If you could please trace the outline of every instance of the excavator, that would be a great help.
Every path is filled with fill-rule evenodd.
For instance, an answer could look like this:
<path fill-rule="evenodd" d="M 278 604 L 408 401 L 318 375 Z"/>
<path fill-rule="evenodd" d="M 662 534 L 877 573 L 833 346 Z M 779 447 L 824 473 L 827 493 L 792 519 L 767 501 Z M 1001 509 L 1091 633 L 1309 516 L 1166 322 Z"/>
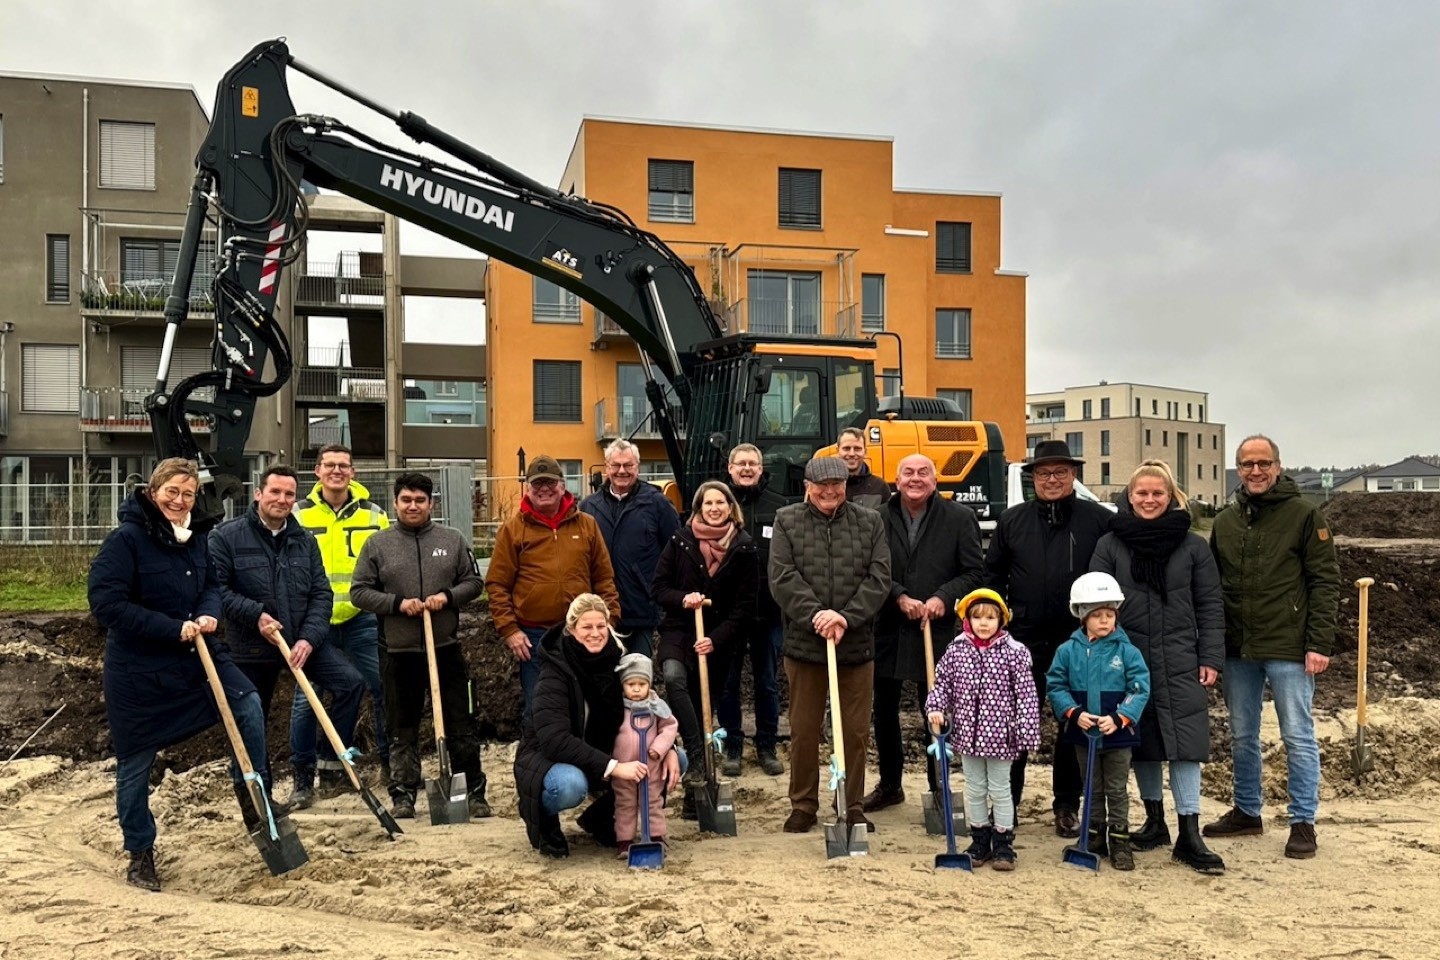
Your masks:
<path fill-rule="evenodd" d="M 338 191 L 568 289 L 614 320 L 637 344 L 654 422 L 679 487 L 682 504 L 704 480 L 725 476 L 728 449 L 743 441 L 760 447 L 772 487 L 791 500 L 801 496 L 804 463 L 851 425 L 867 431 L 872 469 L 891 477 L 900 457 L 922 451 L 937 462 L 941 490 L 976 509 L 984 521 L 1003 510 L 1006 495 L 1003 444 L 997 424 L 962 421 L 952 404 L 913 397 L 884 412 L 875 393 L 875 342 L 867 339 L 764 336 L 728 332 L 714 313 L 691 267 L 657 237 L 614 207 L 547 187 L 409 112 L 395 112 L 293 57 L 283 39 L 260 43 L 228 71 L 218 85 L 211 126 L 201 146 L 171 291 L 165 306 L 165 335 L 154 389 L 145 402 L 159 456 L 195 460 L 203 478 L 196 508 L 202 515 L 222 515 L 226 500 L 243 501 L 246 444 L 258 399 L 276 393 L 290 377 L 294 362 L 283 326 L 274 317 L 282 272 L 304 254 L 307 208 L 302 184 Z M 207 222 L 216 223 L 212 368 L 169 386 L 170 364 Z M 385 143 L 332 117 L 296 113 L 286 80 L 291 69 L 392 120 L 406 136 L 449 156 L 446 161 Z M 212 427 L 206 450 L 190 430 L 193 417 L 207 418 Z M 194 397 L 213 387 L 212 401 Z"/>

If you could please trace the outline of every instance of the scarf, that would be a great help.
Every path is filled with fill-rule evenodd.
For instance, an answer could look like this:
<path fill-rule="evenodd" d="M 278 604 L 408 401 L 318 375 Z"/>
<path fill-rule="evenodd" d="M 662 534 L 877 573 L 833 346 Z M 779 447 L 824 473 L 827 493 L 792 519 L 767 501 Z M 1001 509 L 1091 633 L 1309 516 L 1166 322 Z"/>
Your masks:
<path fill-rule="evenodd" d="M 623 709 L 628 712 L 641 711 L 647 711 L 659 719 L 667 719 L 674 715 L 669 705 L 656 694 L 652 686 L 651 692 L 644 700 L 634 701 L 625 698 L 622 703 Z M 627 716 L 624 722 L 628 725 L 630 718 Z"/>
<path fill-rule="evenodd" d="M 191 513 L 188 511 L 179 524 L 172 523 L 171 525 L 176 541 L 180 544 L 186 544 L 193 534 L 189 528 L 191 520 Z"/>
<path fill-rule="evenodd" d="M 531 517 L 553 531 L 557 530 L 567 517 L 571 508 L 575 502 L 574 496 L 567 491 L 563 496 L 559 511 L 553 516 L 545 516 L 536 511 L 528 496 L 523 497 L 521 504 L 521 513 Z"/>
<path fill-rule="evenodd" d="M 560 639 L 564 658 L 577 678 L 588 712 L 585 722 L 583 738 L 587 744 L 609 754 L 613 748 L 615 733 L 624 719 L 623 698 L 620 679 L 615 669 L 622 654 L 620 646 L 612 638 L 600 652 L 592 654 L 577 640 L 566 632 Z"/>
<path fill-rule="evenodd" d="M 706 565 L 708 575 L 713 577 L 718 570 L 735 538 L 737 529 L 732 520 L 727 519 L 723 525 L 711 526 L 696 516 L 690 520 L 690 528 L 696 538 Z"/>
<path fill-rule="evenodd" d="M 1128 547 L 1131 553 L 1131 576 L 1135 583 L 1148 586 L 1160 596 L 1162 604 L 1168 599 L 1165 571 L 1169 558 L 1184 541 L 1189 532 L 1191 520 L 1188 510 L 1172 509 L 1152 520 L 1141 519 L 1129 507 L 1122 507 L 1113 520 L 1111 529 L 1118 539 Z"/>

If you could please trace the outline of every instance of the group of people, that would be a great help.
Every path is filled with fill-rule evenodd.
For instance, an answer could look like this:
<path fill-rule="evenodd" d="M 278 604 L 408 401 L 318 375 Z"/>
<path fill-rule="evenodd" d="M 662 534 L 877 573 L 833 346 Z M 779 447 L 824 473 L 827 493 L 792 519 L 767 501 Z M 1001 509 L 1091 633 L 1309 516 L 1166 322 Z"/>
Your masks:
<path fill-rule="evenodd" d="M 1133 853 L 1172 843 L 1162 793 L 1165 765 L 1179 821 L 1173 858 L 1207 874 L 1225 870 L 1202 838 L 1261 834 L 1259 716 L 1264 687 L 1272 688 L 1289 762 L 1289 857 L 1314 856 L 1319 762 L 1309 704 L 1332 647 L 1339 579 L 1333 541 L 1319 514 L 1300 500 L 1268 437 L 1247 437 L 1236 453 L 1242 484 L 1206 542 L 1191 530 L 1185 497 L 1165 463 L 1147 460 L 1130 479 L 1118 513 L 1074 494 L 1080 462 L 1061 441 L 1042 441 L 1025 465 L 1037 495 L 1001 515 L 986 552 L 974 511 L 939 492 L 935 464 L 919 453 L 899 462 L 893 491 L 867 468 L 863 432 L 847 430 L 834 457 L 815 457 L 804 467 L 804 501 L 790 505 L 770 488 L 760 449 L 744 443 L 730 451 L 726 478 L 701 485 L 684 521 L 654 486 L 641 481 L 638 449 L 622 439 L 605 449 L 605 483 L 581 502 L 567 489 L 557 461 L 541 455 L 527 465 L 520 509 L 501 526 L 483 584 L 466 535 L 431 522 L 431 480 L 409 473 L 394 482 L 394 526 L 354 478 L 350 451 L 334 445 L 319 452 L 314 490 L 297 504 L 298 476 L 285 465 L 264 472 L 248 514 L 218 525 L 191 515 L 200 477 L 190 461 L 166 460 L 126 501 L 90 572 L 91 608 L 107 629 L 105 696 L 117 757 L 117 804 L 133 884 L 158 890 L 147 782 L 157 751 L 214 723 L 218 716 L 192 644 L 226 621 L 226 641 L 212 652 L 231 709 L 267 796 L 273 787 L 263 731 L 287 638 L 291 661 L 330 695 L 333 721 L 347 744 L 367 689 L 376 707 L 376 742 L 396 817 L 412 817 L 421 780 L 417 735 L 427 687 L 422 618 L 432 620 L 448 741 L 475 817 L 491 814 L 457 629 L 459 608 L 486 590 L 496 632 L 519 663 L 524 719 L 513 771 L 530 845 L 548 857 L 569 855 L 560 814 L 593 798 L 576 823 L 603 844 L 624 849 L 635 840 L 641 782 L 648 794 L 651 839 L 665 838 L 664 794 L 704 778 L 700 755 L 719 743 L 723 776 L 743 772 L 741 689 L 746 659 L 752 668 L 755 761 L 766 774 L 779 776 L 777 670 L 788 679 L 791 742 L 786 832 L 807 833 L 819 820 L 820 739 L 829 694 L 826 645 L 834 650 L 846 768 L 840 817 L 874 831 L 870 813 L 904 802 L 903 685 L 916 684 L 927 720 L 961 755 L 973 861 L 1014 869 L 1014 828 L 1029 754 L 1041 744 L 1041 698 L 1050 702 L 1059 730 L 1051 775 L 1055 832 L 1088 839 L 1120 869 L 1133 869 Z M 1199 830 L 1200 765 L 1209 759 L 1208 691 L 1219 681 L 1232 714 L 1234 808 Z M 316 738 L 314 720 L 299 694 L 292 707 L 293 805 L 304 806 L 339 787 L 348 761 Z M 699 665 L 705 656 L 723 736 L 706 737 Z M 1079 824 L 1082 772 L 1095 736 L 1092 822 Z M 1126 789 L 1132 765 L 1146 816 L 1132 834 Z M 866 793 L 865 762 L 873 724 L 879 781 Z M 258 823 L 237 768 L 231 772 L 248 827 Z M 926 638 L 939 662 L 928 685 Z M 930 790 L 939 790 L 933 756 L 927 761 Z"/>

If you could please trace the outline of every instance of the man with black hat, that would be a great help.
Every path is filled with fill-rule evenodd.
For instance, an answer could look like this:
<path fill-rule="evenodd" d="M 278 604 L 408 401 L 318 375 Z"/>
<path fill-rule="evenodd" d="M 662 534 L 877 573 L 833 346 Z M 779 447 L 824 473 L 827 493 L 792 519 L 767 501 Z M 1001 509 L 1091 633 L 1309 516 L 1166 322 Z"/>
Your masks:
<path fill-rule="evenodd" d="M 1030 650 L 1037 690 L 1045 690 L 1044 677 L 1057 649 L 1080 624 L 1069 612 L 1069 589 L 1075 579 L 1087 572 L 1097 542 L 1109 529 L 1113 514 L 1100 504 L 1077 497 L 1074 487 L 1082 461 L 1072 456 L 1065 441 L 1049 440 L 1038 442 L 1033 456 L 1021 469 L 1034 479 L 1035 499 L 1010 507 L 1000 516 L 986 555 L 986 584 L 1007 598 L 1013 616 L 1009 632 Z M 1079 812 L 1082 775 L 1073 750 L 1056 749 L 1052 771 L 1053 809 L 1057 835 L 1070 838 L 1079 836 Z M 1012 767 L 1011 788 L 1017 810 L 1023 793 L 1027 752 L 1022 752 Z"/>
<path fill-rule="evenodd" d="M 847 465 L 839 457 L 816 457 L 805 468 L 805 502 L 781 508 L 776 514 L 769 563 L 770 588 L 781 612 L 784 630 L 783 651 L 790 696 L 791 770 L 789 793 L 792 810 L 783 827 L 786 832 L 806 833 L 816 825 L 819 806 L 819 744 L 828 693 L 827 644 L 835 646 L 840 704 L 831 706 L 840 713 L 846 768 L 846 822 L 874 828 L 863 812 L 866 752 L 873 695 L 875 621 L 891 590 L 890 554 L 882 518 L 876 511 L 846 502 Z"/>
<path fill-rule="evenodd" d="M 536 456 L 525 471 L 525 492 L 518 511 L 502 525 L 497 535 L 485 583 L 495 630 L 519 662 L 524 712 L 528 716 L 539 667 L 533 650 L 550 627 L 564 620 L 570 600 L 582 593 L 595 593 L 607 602 L 612 622 L 619 622 L 621 611 L 610 555 L 595 519 L 579 511 L 574 497 L 567 489 L 558 463 L 552 456 Z"/>

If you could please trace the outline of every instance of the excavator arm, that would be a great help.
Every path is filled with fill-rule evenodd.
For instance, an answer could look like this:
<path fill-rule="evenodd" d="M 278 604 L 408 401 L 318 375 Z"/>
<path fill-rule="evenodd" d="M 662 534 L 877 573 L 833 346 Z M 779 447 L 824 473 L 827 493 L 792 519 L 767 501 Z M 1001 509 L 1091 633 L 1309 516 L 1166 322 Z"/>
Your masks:
<path fill-rule="evenodd" d="M 201 513 L 223 513 L 223 499 L 237 496 L 244 481 L 244 450 L 258 398 L 278 392 L 294 365 L 285 331 L 274 315 L 282 274 L 302 254 L 307 212 L 301 182 L 336 190 L 566 288 L 605 313 L 634 339 L 641 353 L 653 415 L 677 478 L 684 472 L 684 450 L 657 370 L 673 385 L 681 411 L 690 409 L 696 347 L 723 334 L 691 269 L 662 242 L 613 208 L 548 188 L 409 113 L 395 113 L 291 57 L 283 40 L 260 44 L 228 72 L 219 84 L 211 127 L 197 157 L 197 171 L 170 298 L 165 306 L 166 334 L 155 389 L 146 401 L 159 456 L 192 458 L 202 466 Z M 168 370 L 179 327 L 185 322 L 201 232 L 208 218 L 217 221 L 219 236 L 214 291 L 216 333 L 210 370 L 169 387 Z M 288 89 L 287 69 L 303 73 L 391 119 L 411 138 L 444 152 L 458 162 L 444 162 L 384 144 L 331 118 L 296 114 Z M 215 423 L 210 450 L 202 451 L 186 419 L 199 413 Z M 212 402 L 197 401 L 191 395 L 208 386 L 216 391 Z"/>

